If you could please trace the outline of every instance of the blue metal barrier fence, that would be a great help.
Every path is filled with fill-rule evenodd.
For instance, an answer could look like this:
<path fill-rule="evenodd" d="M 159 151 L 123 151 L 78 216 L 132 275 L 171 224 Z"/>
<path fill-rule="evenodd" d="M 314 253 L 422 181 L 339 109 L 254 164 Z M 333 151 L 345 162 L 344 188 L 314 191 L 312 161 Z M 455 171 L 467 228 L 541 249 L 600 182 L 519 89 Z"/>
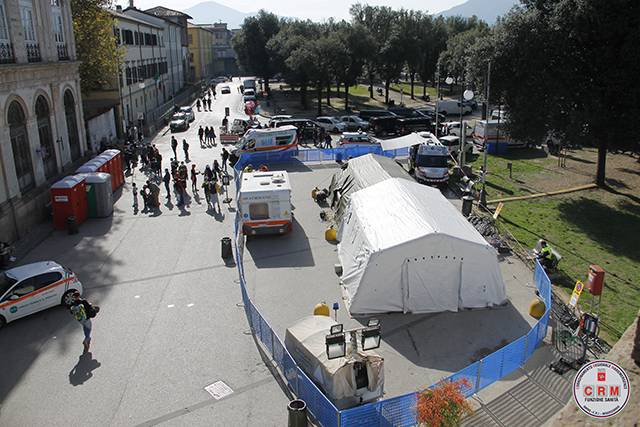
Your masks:
<path fill-rule="evenodd" d="M 243 301 L 247 318 L 253 332 L 267 350 L 293 393 L 305 402 L 308 409 L 320 424 L 325 427 L 348 427 L 356 425 L 363 427 L 410 427 L 417 423 L 415 406 L 417 399 L 415 392 L 345 410 L 339 411 L 298 366 L 281 341 L 251 301 L 246 289 L 240 240 L 243 236 L 239 226 L 241 219 L 237 212 L 235 222 L 235 231 L 236 239 L 235 252 Z M 471 385 L 463 390 L 465 397 L 469 397 L 492 384 L 525 364 L 544 339 L 546 335 L 551 304 L 551 282 L 541 265 L 536 261 L 533 282 L 546 305 L 545 314 L 526 335 L 499 350 L 450 376 L 444 380 L 455 381 L 465 378 Z M 379 147 L 359 147 L 355 147 L 262 154 L 242 155 L 235 167 L 237 177 L 247 164 L 253 165 L 317 161 L 334 161 L 371 153 L 394 157 L 400 153 L 382 153 Z M 240 180 L 236 178 L 236 194 L 239 190 Z"/>

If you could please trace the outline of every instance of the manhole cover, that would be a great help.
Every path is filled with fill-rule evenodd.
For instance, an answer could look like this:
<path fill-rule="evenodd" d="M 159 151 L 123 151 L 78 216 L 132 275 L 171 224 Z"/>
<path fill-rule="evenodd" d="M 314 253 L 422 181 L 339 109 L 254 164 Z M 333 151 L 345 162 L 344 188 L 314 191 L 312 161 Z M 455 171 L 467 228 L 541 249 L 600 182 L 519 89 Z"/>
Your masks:
<path fill-rule="evenodd" d="M 227 396 L 233 393 L 233 390 L 222 381 L 218 381 L 206 387 L 205 386 L 205 390 L 213 396 L 217 400 Z"/>

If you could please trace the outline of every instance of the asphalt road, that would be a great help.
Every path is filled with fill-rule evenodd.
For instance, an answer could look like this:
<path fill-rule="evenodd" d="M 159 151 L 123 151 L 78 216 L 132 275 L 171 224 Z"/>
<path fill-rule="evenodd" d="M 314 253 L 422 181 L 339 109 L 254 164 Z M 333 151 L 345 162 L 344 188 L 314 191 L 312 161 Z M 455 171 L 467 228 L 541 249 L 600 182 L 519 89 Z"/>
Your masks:
<path fill-rule="evenodd" d="M 129 426 L 161 424 L 171 426 L 283 426 L 287 421 L 287 405 L 289 400 L 263 361 L 249 332 L 237 280 L 238 275 L 235 265 L 227 265 L 221 258 L 221 238 L 234 235 L 234 209 L 224 204 L 220 214 L 208 210 L 201 190 L 194 195 L 189 184 L 187 206 L 177 209 L 174 197 L 168 201 L 162 188 L 160 209 L 152 212 L 134 211 L 131 187 L 133 180 L 141 188 L 147 177 L 139 170 L 128 176 L 123 187 L 117 191 L 114 215 L 103 219 L 92 219 L 80 225 L 80 234 L 71 237 L 66 230 L 56 230 L 39 246 L 22 260 L 20 264 L 53 259 L 74 270 L 85 287 L 85 297 L 103 309 L 94 320 L 90 353 L 83 353 L 81 327 L 65 308 L 55 307 L 9 324 L 0 333 L 0 426 Z M 230 106 L 231 118 L 242 116 L 240 96 L 233 84 L 231 95 L 218 95 L 212 106 L 213 112 L 197 112 L 189 131 L 174 134 L 180 142 L 185 138 L 190 144 L 190 164 L 196 164 L 198 170 L 220 158 L 221 146 L 200 147 L 196 133 L 200 125 L 220 126 L 225 106 Z M 169 166 L 171 133 L 161 131 L 154 140 L 163 155 L 163 168 Z M 233 392 L 218 400 L 204 388 L 221 381 Z M 184 160 L 183 152 L 179 151 L 179 160 Z"/>

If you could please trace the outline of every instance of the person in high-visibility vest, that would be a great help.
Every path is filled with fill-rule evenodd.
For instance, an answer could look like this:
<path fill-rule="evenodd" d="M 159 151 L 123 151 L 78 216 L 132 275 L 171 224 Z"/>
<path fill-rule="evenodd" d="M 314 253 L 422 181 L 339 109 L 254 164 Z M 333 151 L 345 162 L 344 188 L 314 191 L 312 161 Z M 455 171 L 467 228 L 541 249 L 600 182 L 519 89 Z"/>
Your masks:
<path fill-rule="evenodd" d="M 555 259 L 555 256 L 552 251 L 551 247 L 547 245 L 546 241 L 542 240 L 540 243 L 542 248 L 538 255 L 538 258 L 545 269 L 553 268 L 553 264 Z"/>

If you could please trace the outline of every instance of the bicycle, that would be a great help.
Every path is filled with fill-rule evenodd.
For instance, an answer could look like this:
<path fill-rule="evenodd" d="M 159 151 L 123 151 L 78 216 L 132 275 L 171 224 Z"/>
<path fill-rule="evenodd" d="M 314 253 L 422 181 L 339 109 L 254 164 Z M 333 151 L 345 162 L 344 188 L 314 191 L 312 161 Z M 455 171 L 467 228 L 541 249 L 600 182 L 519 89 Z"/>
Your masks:
<path fill-rule="evenodd" d="M 565 354 L 575 349 L 582 359 L 585 358 L 587 349 L 594 357 L 599 358 L 608 353 L 611 348 L 608 343 L 599 337 L 599 333 L 598 318 L 592 314 L 581 311 L 580 320 L 576 319 L 570 324 L 561 329 L 558 333 L 555 340 L 555 347 L 561 353 Z"/>

